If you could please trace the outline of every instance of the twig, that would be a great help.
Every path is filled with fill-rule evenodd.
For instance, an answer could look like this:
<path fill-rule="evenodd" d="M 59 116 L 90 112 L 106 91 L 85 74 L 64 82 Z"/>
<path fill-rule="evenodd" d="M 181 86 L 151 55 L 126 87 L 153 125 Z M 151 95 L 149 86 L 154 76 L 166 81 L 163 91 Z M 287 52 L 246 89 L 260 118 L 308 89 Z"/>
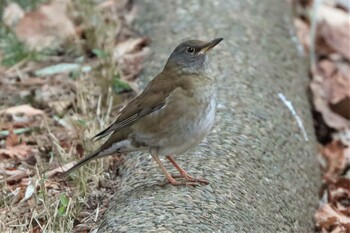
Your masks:
<path fill-rule="evenodd" d="M 317 19 L 317 12 L 323 0 L 317 0 L 313 3 L 313 7 L 311 13 L 311 21 L 310 40 L 310 55 L 311 69 L 314 69 L 316 65 L 316 58 L 315 41 L 316 37 Z"/>
<path fill-rule="evenodd" d="M 296 121 L 303 134 L 305 141 L 309 141 L 308 138 L 306 131 L 304 127 L 301 119 L 297 114 L 291 102 L 287 100 L 283 94 L 282 93 L 278 93 L 278 96 L 284 104 L 285 104 L 292 114 Z"/>

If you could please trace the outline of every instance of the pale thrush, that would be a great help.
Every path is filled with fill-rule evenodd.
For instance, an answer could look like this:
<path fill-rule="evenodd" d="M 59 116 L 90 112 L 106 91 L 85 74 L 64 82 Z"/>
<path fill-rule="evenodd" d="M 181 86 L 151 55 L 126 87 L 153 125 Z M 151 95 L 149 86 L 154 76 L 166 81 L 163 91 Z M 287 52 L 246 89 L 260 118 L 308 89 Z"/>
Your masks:
<path fill-rule="evenodd" d="M 153 79 L 139 96 L 134 99 L 122 109 L 114 123 L 93 137 L 98 140 L 110 135 L 107 141 L 98 149 L 84 158 L 65 173 L 67 174 L 91 160 L 117 153 L 125 153 L 133 151 L 149 152 L 162 170 L 171 185 L 185 185 L 208 184 L 208 180 L 193 178 L 174 161 L 173 155 L 184 153 L 201 142 L 209 132 L 214 123 L 217 99 L 216 90 L 216 81 L 208 62 L 208 52 L 223 39 L 218 37 L 210 42 L 191 40 L 184 42 L 177 46 L 170 56 L 162 72 Z M 158 156 L 165 156 L 179 172 L 180 176 L 172 176 L 166 169 Z M 182 178 L 185 180 L 179 181 L 174 178 Z"/>

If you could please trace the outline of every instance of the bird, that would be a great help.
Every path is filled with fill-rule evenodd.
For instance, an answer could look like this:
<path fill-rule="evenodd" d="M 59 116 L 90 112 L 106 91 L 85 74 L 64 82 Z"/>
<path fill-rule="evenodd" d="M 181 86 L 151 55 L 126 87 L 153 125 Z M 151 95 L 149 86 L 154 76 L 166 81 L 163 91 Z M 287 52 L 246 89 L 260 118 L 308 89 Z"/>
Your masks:
<path fill-rule="evenodd" d="M 211 41 L 191 40 L 180 43 L 170 55 L 162 71 L 152 80 L 148 84 L 141 94 L 128 103 L 118 114 L 115 121 L 105 129 L 94 136 L 95 141 L 109 136 L 109 138 L 96 150 L 76 163 L 73 167 L 64 173 L 68 174 L 90 161 L 96 159 L 111 155 L 138 151 L 149 153 L 165 175 L 167 182 L 174 186 L 185 185 L 193 186 L 209 184 L 208 180 L 201 178 L 195 178 L 189 175 L 174 159 L 174 155 L 181 155 L 199 144 L 208 134 L 214 124 L 217 101 L 217 83 L 208 59 L 208 52 L 223 40 L 223 38 L 217 38 Z M 168 172 L 159 157 L 165 157 L 178 171 L 180 175 L 173 175 Z"/>

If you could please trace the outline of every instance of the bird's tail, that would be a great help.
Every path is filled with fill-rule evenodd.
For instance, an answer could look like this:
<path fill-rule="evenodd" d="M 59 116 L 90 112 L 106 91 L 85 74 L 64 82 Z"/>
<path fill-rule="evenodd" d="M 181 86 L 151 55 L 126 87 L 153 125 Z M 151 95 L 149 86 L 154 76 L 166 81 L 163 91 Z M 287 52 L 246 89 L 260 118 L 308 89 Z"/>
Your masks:
<path fill-rule="evenodd" d="M 100 151 L 98 150 L 96 151 L 95 151 L 89 155 L 87 156 L 82 159 L 72 167 L 65 172 L 64 175 L 65 176 L 76 170 L 82 166 L 83 165 L 89 162 L 90 161 L 91 161 L 100 157 L 99 155 Z"/>
<path fill-rule="evenodd" d="M 117 153 L 121 153 L 130 151 L 130 144 L 129 140 L 122 140 L 124 141 L 117 142 L 111 145 L 110 146 L 107 142 L 98 149 L 82 159 L 72 167 L 63 174 L 65 176 L 81 167 L 83 165 L 93 160 L 97 159 L 113 154 Z"/>

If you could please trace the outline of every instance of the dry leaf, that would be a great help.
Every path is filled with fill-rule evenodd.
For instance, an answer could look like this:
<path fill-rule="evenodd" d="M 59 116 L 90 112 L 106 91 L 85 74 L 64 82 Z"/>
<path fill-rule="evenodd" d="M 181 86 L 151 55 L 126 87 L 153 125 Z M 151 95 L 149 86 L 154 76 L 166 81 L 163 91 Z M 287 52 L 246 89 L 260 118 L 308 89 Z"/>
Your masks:
<path fill-rule="evenodd" d="M 30 176 L 35 173 L 34 172 L 32 169 L 32 171 L 28 170 L 10 169 L 8 169 L 0 167 L 0 175 L 3 175 L 1 176 L 6 177 L 5 180 L 8 183 L 10 183 L 14 181 L 19 181 L 26 177 Z"/>
<path fill-rule="evenodd" d="M 350 99 L 348 96 L 340 101 L 334 104 L 331 104 L 330 107 L 331 110 L 341 116 L 349 120 L 350 120 Z"/>
<path fill-rule="evenodd" d="M 22 19 L 25 13 L 24 12 L 22 8 L 17 4 L 13 2 L 12 2 L 4 9 L 3 16 L 3 21 L 5 25 L 11 28 L 15 27 L 17 25 L 18 21 Z"/>
<path fill-rule="evenodd" d="M 303 46 L 305 50 L 305 51 L 309 52 L 310 48 L 310 26 L 307 24 L 302 20 L 298 18 L 294 19 L 294 26 L 296 27 L 296 31 L 298 38 L 300 42 Z"/>
<path fill-rule="evenodd" d="M 329 127 L 340 130 L 350 128 L 350 120 L 347 119 L 349 106 L 347 104 L 347 100 L 350 96 L 350 74 L 348 66 L 339 62 L 336 63 L 329 60 L 323 60 L 318 63 L 316 68 L 312 70 L 313 78 L 310 85 L 313 95 L 313 100 L 316 110 L 322 114 L 324 120 Z"/>
<path fill-rule="evenodd" d="M 11 147 L 16 146 L 19 142 L 19 140 L 16 134 L 13 133 L 13 129 L 11 128 L 9 128 L 9 134 L 6 138 L 6 147 Z"/>
<path fill-rule="evenodd" d="M 340 232 L 344 232 L 345 233 L 350 231 L 350 219 L 349 217 L 342 214 L 332 206 L 329 204 L 323 204 L 317 211 L 315 216 L 317 224 L 317 225 L 328 232 L 332 232 L 328 230 L 337 228 L 342 229 L 342 231 L 338 231 Z M 345 231 L 343 231 L 344 228 Z"/>
<path fill-rule="evenodd" d="M 12 147 L 8 147 L 5 149 L 0 149 L 0 158 L 4 157 L 5 158 L 9 158 L 21 160 L 21 161 L 29 159 L 32 156 L 34 156 L 34 150 L 29 146 L 24 144 L 20 144 Z"/>
<path fill-rule="evenodd" d="M 324 178 L 327 182 L 329 180 L 333 181 L 336 180 L 338 176 L 342 173 L 345 167 L 349 164 L 350 164 L 350 158 L 349 149 L 346 150 L 346 147 L 343 146 L 341 142 L 337 141 L 333 141 L 322 148 L 320 152 L 321 156 L 322 156 L 326 159 L 327 163 L 326 169 L 325 167 L 324 170 Z"/>
<path fill-rule="evenodd" d="M 106 0 L 101 2 L 96 6 L 100 9 L 116 8 L 120 11 L 123 10 L 125 11 L 126 6 L 129 2 L 129 0 Z"/>
<path fill-rule="evenodd" d="M 343 10 L 322 4 L 317 9 L 317 11 L 315 15 L 316 17 L 317 22 L 321 22 L 324 21 L 328 24 L 332 26 L 337 26 L 345 24 L 343 23 L 348 23 L 350 22 L 350 18 L 348 14 L 344 11 Z"/>
<path fill-rule="evenodd" d="M 44 112 L 42 110 L 33 108 L 29 105 L 22 105 L 18 106 L 12 107 L 0 111 L 0 115 L 10 115 L 14 121 L 21 122 L 28 122 L 32 120 L 35 116 L 43 116 L 44 114 Z"/>
<path fill-rule="evenodd" d="M 316 109 L 318 111 L 322 114 L 324 120 L 329 127 L 340 130 L 350 128 L 350 121 L 345 118 L 335 113 L 331 110 L 327 101 L 325 97 L 324 96 L 324 91 L 322 90 L 322 86 L 318 83 L 313 81 L 310 85 L 312 92 L 314 96 L 313 102 Z"/>
<path fill-rule="evenodd" d="M 320 227 L 328 232 L 334 232 L 334 229 L 341 229 L 350 230 L 349 225 L 350 227 L 350 209 L 349 205 L 350 195 L 350 180 L 344 177 L 340 177 L 337 181 L 330 184 L 328 188 L 328 199 L 329 203 L 321 205 L 316 214 L 317 223 Z M 342 232 L 349 232 L 347 231 L 339 231 Z"/>
<path fill-rule="evenodd" d="M 346 130 L 340 131 L 333 134 L 332 135 L 332 136 L 334 140 L 338 140 L 344 145 L 348 147 L 350 147 L 350 129 L 348 129 Z"/>
<path fill-rule="evenodd" d="M 26 13 L 22 19 L 18 23 L 15 29 L 16 34 L 19 39 L 23 41 L 32 49 L 40 50 L 46 48 L 56 48 L 68 39 L 74 37 L 75 33 L 75 29 L 73 24 L 71 20 L 67 17 L 66 13 L 66 9 L 68 2 L 67 0 L 55 0 L 49 4 L 45 4 L 41 6 L 37 9 L 33 11 Z"/>
<path fill-rule="evenodd" d="M 338 179 L 336 183 L 332 184 L 329 188 L 329 202 L 333 204 L 341 213 L 347 216 L 350 216 L 350 211 L 348 202 L 350 199 L 350 181 L 348 178 L 342 177 Z"/>
<path fill-rule="evenodd" d="M 325 22 L 327 21 L 324 21 L 320 22 L 317 28 L 317 32 L 316 37 L 318 38 L 322 38 L 323 40 L 331 50 L 335 51 L 342 55 L 346 58 L 350 60 L 350 22 L 347 22 L 340 25 L 331 25 L 327 23 Z"/>
<path fill-rule="evenodd" d="M 19 145 L 20 141 L 17 136 L 17 135 L 14 134 L 12 128 L 9 129 L 9 134 L 6 139 L 6 148 L 4 149 L 0 149 L 0 158 L 10 158 L 19 160 L 24 161 L 22 160 L 27 160 L 31 157 L 34 156 L 34 149 L 29 146 L 28 146 L 23 142 Z"/>
<path fill-rule="evenodd" d="M 145 38 L 132 38 L 125 41 L 118 43 L 114 49 L 114 53 L 113 51 L 115 61 L 116 60 L 118 60 L 121 58 L 126 54 L 138 52 L 147 44 L 147 39 Z"/>
<path fill-rule="evenodd" d="M 3 175 L 10 176 L 19 175 L 23 173 L 27 173 L 25 171 L 17 169 L 13 169 L 4 167 L 4 163 L 0 163 L 0 175 L 1 175 L 5 176 Z"/>
<path fill-rule="evenodd" d="M 149 50 L 146 46 L 148 42 L 146 38 L 135 38 L 133 39 L 129 39 L 117 44 L 114 50 L 113 55 L 114 59 L 118 62 L 122 72 L 121 78 L 124 80 L 131 80 L 135 79 L 142 69 L 143 60 L 145 56 Z"/>
<path fill-rule="evenodd" d="M 340 102 L 343 98 L 350 97 L 350 73 L 344 72 L 343 72 L 337 67 L 341 65 L 341 64 L 327 60 L 324 60 L 319 62 L 319 66 L 320 74 L 324 77 L 323 88 L 327 93 L 328 97 L 328 101 L 333 104 Z M 350 71 L 349 68 L 348 71 Z"/>

